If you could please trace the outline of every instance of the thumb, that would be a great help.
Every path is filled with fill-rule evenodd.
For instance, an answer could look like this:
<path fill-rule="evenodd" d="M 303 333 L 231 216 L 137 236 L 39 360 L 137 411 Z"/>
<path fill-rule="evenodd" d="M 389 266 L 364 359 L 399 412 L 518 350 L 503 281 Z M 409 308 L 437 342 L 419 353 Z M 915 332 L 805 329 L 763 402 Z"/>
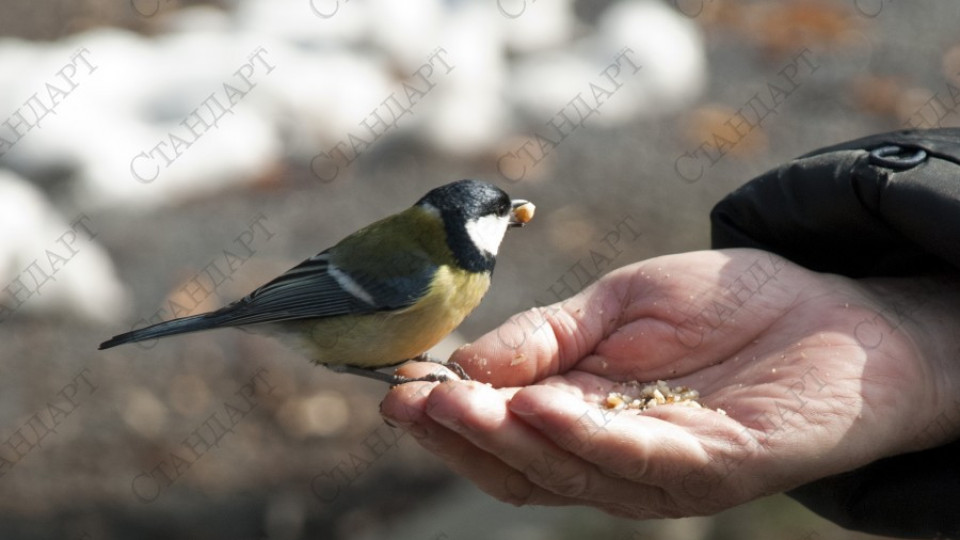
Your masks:
<path fill-rule="evenodd" d="M 548 306 L 536 307 L 512 316 L 499 327 L 453 353 L 450 359 L 463 367 L 470 376 L 498 387 L 530 385 L 550 376 L 565 372 L 586 356 L 590 355 L 596 346 L 616 328 L 624 303 L 621 299 L 627 288 L 617 276 L 621 272 L 615 272 L 604 277 L 594 284 L 568 299 Z"/>

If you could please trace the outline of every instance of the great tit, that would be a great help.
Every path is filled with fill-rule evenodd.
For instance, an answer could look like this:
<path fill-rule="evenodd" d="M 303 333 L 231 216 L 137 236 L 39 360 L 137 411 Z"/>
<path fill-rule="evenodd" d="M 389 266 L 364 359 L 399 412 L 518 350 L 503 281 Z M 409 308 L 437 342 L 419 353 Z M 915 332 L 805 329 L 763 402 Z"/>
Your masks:
<path fill-rule="evenodd" d="M 512 199 L 502 190 L 487 182 L 465 179 L 432 189 L 410 208 L 369 225 L 262 286 L 240 300 L 212 312 L 167 321 L 119 335 L 101 344 L 99 349 L 171 335 L 225 327 L 243 327 L 275 337 L 305 354 L 312 360 L 335 371 L 350 373 L 397 384 L 415 380 L 375 370 L 415 359 L 426 360 L 425 352 L 458 326 L 479 303 L 489 288 L 498 248 L 508 227 L 521 226 L 533 217 L 534 205 L 524 200 Z M 443 376 L 431 376 L 425 380 L 443 380 Z"/>

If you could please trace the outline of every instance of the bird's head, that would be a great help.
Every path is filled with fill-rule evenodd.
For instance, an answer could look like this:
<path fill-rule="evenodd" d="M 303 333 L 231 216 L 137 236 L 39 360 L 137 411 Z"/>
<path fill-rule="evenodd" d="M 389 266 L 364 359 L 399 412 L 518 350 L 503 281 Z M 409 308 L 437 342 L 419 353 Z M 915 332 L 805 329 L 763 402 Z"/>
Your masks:
<path fill-rule="evenodd" d="M 429 192 L 417 202 L 418 206 L 436 214 L 443 220 L 449 246 L 461 267 L 469 271 L 492 271 L 499 246 L 507 229 L 514 226 L 521 226 L 533 218 L 534 205 L 523 199 L 511 199 L 507 193 L 492 184 L 477 180 L 465 179 L 438 187 Z"/>

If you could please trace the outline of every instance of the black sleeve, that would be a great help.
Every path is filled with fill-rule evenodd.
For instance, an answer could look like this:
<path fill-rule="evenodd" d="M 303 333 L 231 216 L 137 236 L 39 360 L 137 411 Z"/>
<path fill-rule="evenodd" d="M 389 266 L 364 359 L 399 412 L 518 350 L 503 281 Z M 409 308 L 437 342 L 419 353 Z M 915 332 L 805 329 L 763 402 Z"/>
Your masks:
<path fill-rule="evenodd" d="M 775 252 L 810 269 L 853 277 L 902 276 L 960 270 L 960 129 L 901 131 L 872 136 L 817 150 L 755 178 L 720 201 L 711 213 L 713 248 L 752 247 Z M 847 473 L 823 479 L 793 490 L 789 495 L 819 514 L 843 526 L 877 534 L 919 537 L 960 536 L 960 440 L 938 448 L 887 458 Z"/>

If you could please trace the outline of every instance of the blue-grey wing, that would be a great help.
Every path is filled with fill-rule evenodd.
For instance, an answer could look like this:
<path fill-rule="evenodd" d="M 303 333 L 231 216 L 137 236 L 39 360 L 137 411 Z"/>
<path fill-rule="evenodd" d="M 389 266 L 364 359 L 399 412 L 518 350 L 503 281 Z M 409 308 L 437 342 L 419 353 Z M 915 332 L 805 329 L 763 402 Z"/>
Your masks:
<path fill-rule="evenodd" d="M 420 270 L 377 279 L 354 272 L 349 274 L 333 265 L 327 251 L 309 259 L 254 291 L 242 299 L 215 313 L 220 325 L 229 326 L 273 322 L 295 319 L 315 318 L 400 309 L 411 305 L 426 292 L 429 287 L 436 268 L 429 264 L 418 265 Z"/>

